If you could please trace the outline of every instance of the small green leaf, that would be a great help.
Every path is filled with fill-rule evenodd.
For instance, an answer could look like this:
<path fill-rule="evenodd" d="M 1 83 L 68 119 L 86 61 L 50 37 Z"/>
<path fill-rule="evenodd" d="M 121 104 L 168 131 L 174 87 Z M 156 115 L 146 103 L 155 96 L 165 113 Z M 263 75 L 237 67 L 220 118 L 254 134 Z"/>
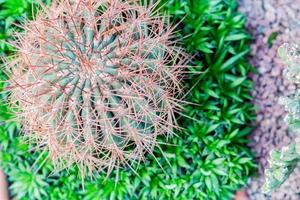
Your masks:
<path fill-rule="evenodd" d="M 247 51 L 244 51 L 232 57 L 225 62 L 220 66 L 220 70 L 222 71 L 227 69 L 231 66 L 233 65 L 240 59 L 249 52 L 249 50 L 245 50 Z"/>
<path fill-rule="evenodd" d="M 230 35 L 225 38 L 225 41 L 235 41 L 240 40 L 247 39 L 250 37 L 246 34 L 244 33 L 240 33 L 238 34 L 234 34 Z"/>
<path fill-rule="evenodd" d="M 240 158 L 238 161 L 238 163 L 243 164 L 248 162 L 252 160 L 252 158 L 247 158 L 243 157 L 245 158 Z"/>
<path fill-rule="evenodd" d="M 239 77 L 241 78 L 236 78 L 230 85 L 231 87 L 235 87 L 239 85 L 244 82 L 247 78 L 248 77 Z"/>
<path fill-rule="evenodd" d="M 272 46 L 275 39 L 276 41 L 276 39 L 279 34 L 278 32 L 272 32 L 268 38 L 267 42 L 270 49 Z"/>
<path fill-rule="evenodd" d="M 240 129 L 235 129 L 234 131 L 229 134 L 229 138 L 232 139 L 233 138 L 238 134 L 239 130 Z"/>
<path fill-rule="evenodd" d="M 228 176 L 228 174 L 226 170 L 222 168 L 214 168 L 213 170 L 217 175 L 224 176 Z"/>
<path fill-rule="evenodd" d="M 217 98 L 219 98 L 219 95 L 212 90 L 208 88 L 206 88 L 205 91 L 207 93 L 211 96 Z"/>
<path fill-rule="evenodd" d="M 225 158 L 218 158 L 212 161 L 212 163 L 216 165 L 219 165 L 225 161 Z"/>
<path fill-rule="evenodd" d="M 179 156 L 177 156 L 179 166 L 186 168 L 189 168 L 190 167 L 183 157 Z"/>
<path fill-rule="evenodd" d="M 209 176 L 206 176 L 205 179 L 205 183 L 208 189 L 208 190 L 212 191 L 213 187 L 212 189 L 212 182 Z"/>
<path fill-rule="evenodd" d="M 213 131 L 217 128 L 218 128 L 219 124 L 213 124 L 209 126 L 207 130 L 207 133 L 209 133 Z"/>

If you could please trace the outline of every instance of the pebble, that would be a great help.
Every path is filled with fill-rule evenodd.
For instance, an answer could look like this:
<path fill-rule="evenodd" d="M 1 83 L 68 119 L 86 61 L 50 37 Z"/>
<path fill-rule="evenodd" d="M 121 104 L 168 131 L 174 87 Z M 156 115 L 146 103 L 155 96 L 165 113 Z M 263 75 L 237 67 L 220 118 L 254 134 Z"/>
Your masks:
<path fill-rule="evenodd" d="M 270 22 L 271 22 L 275 21 L 276 17 L 275 13 L 273 12 L 267 12 L 266 15 L 266 19 Z"/>
<path fill-rule="evenodd" d="M 258 67 L 258 72 L 261 74 L 263 74 L 267 72 L 268 71 L 266 67 L 260 67 L 259 69 Z"/>
<path fill-rule="evenodd" d="M 281 71 L 278 67 L 274 67 L 271 72 L 271 75 L 275 77 L 278 77 L 279 76 Z"/>

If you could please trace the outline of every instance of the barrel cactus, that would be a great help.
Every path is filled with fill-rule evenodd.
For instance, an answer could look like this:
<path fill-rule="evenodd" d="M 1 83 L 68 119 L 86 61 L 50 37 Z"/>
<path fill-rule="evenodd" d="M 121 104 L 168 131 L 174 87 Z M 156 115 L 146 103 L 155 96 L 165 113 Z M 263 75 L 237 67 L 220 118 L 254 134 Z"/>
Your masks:
<path fill-rule="evenodd" d="M 23 26 L 24 32 L 16 34 L 16 41 L 13 45 L 17 48 L 16 57 L 6 62 L 6 69 L 9 79 L 7 88 L 10 92 L 9 101 L 15 113 L 16 118 L 22 125 L 25 137 L 34 144 L 35 148 L 47 152 L 57 169 L 67 168 L 74 165 L 78 166 L 82 173 L 104 171 L 109 174 L 115 167 L 130 166 L 145 160 L 145 153 L 153 154 L 153 148 L 158 145 L 157 136 L 169 136 L 176 127 L 175 115 L 180 109 L 178 97 L 182 88 L 180 82 L 186 58 L 182 50 L 177 46 L 173 31 L 174 27 L 170 25 L 168 17 L 157 12 L 156 5 L 151 3 L 142 3 L 135 0 L 54 0 L 49 8 L 41 4 L 41 9 L 32 21 L 27 21 Z"/>
<path fill-rule="evenodd" d="M 270 193 L 279 187 L 289 176 L 293 171 L 297 165 L 300 160 L 300 139 L 299 135 L 300 131 L 300 71 L 300 47 L 295 44 L 289 44 L 285 43 L 279 48 L 278 53 L 282 60 L 287 63 L 288 67 L 285 69 L 284 73 L 285 77 L 293 83 L 297 87 L 293 94 L 287 97 L 282 97 L 279 102 L 284 105 L 288 113 L 286 121 L 289 125 L 291 131 L 296 134 L 296 138 L 294 142 L 285 147 L 280 150 L 274 150 L 270 152 L 269 164 L 269 168 L 265 170 L 266 180 L 262 190 L 266 193 Z"/>

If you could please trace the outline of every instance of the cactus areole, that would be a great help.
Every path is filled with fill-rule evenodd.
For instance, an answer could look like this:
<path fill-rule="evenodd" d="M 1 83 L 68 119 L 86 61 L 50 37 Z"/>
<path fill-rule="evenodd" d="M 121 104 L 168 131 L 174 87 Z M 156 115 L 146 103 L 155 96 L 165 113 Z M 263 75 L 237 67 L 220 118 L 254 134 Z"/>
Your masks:
<path fill-rule="evenodd" d="M 177 97 L 181 87 L 180 82 L 183 66 L 186 59 L 180 48 L 176 47 L 173 37 L 174 27 L 169 25 L 168 18 L 157 13 L 153 4 L 142 5 L 134 0 L 125 1 L 117 0 L 106 1 L 102 0 L 59 0 L 54 0 L 50 8 L 41 5 L 41 9 L 32 21 L 27 21 L 23 27 L 24 32 L 16 34 L 16 41 L 17 56 L 6 63 L 9 78 L 10 104 L 17 107 L 15 115 L 23 126 L 24 134 L 40 149 L 48 151 L 49 157 L 57 168 L 65 168 L 77 164 L 82 171 L 98 172 L 104 170 L 108 173 L 115 167 L 124 166 L 129 166 L 134 162 L 144 161 L 145 153 L 152 154 L 153 147 L 157 145 L 157 136 L 172 134 L 175 124 L 174 114 L 179 109 Z"/>

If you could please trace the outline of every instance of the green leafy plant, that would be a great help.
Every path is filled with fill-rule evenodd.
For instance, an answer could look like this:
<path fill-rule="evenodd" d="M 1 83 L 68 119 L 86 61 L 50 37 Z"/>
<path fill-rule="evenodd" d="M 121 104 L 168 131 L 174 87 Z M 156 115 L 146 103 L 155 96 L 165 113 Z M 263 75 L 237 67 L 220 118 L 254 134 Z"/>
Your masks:
<path fill-rule="evenodd" d="M 25 18 L 31 19 L 36 7 L 37 7 L 37 4 L 31 0 L 16 0 L 12 1 L 2 0 L 0 2 L 0 56 L 2 56 L 6 53 L 12 52 L 13 48 L 5 42 L 10 39 L 13 33 L 13 32 L 18 31 L 21 29 L 13 25 L 14 23 L 16 24 L 20 24 Z"/>
<path fill-rule="evenodd" d="M 269 164 L 269 168 L 265 169 L 266 181 L 263 187 L 263 191 L 266 193 L 270 193 L 279 187 L 289 176 L 292 173 L 300 159 L 300 138 L 298 137 L 295 142 L 285 147 L 280 151 L 274 150 L 270 152 Z M 300 47 L 295 44 L 287 44 L 287 43 L 278 48 L 278 53 L 282 60 L 288 64 L 288 67 L 286 68 L 284 73 L 285 77 L 298 87 L 300 82 Z M 290 129 L 293 133 L 298 133 L 300 129 L 300 117 L 299 113 L 300 109 L 300 94 L 297 88 L 293 95 L 289 95 L 288 97 L 284 97 L 280 99 L 281 104 L 283 104 L 288 112 L 288 115 L 285 122 L 289 123 Z"/>
<path fill-rule="evenodd" d="M 272 32 L 269 36 L 267 41 L 269 48 L 271 48 L 273 44 L 274 40 L 276 40 L 277 37 L 279 33 L 277 32 Z"/>
<path fill-rule="evenodd" d="M 17 186 L 25 182 L 26 187 L 14 187 L 12 195 L 17 195 L 18 189 L 22 195 L 19 199 L 36 199 L 40 196 L 47 199 L 82 199 L 86 200 L 109 199 L 177 199 L 181 200 L 200 199 L 232 199 L 235 191 L 246 184 L 248 178 L 255 167 L 252 154 L 247 147 L 247 136 L 251 131 L 251 122 L 254 118 L 254 106 L 250 103 L 252 84 L 247 76 L 253 69 L 246 59 L 248 54 L 250 37 L 245 28 L 245 18 L 237 12 L 237 3 L 233 0 L 170 0 L 161 2 L 162 7 L 178 25 L 177 37 L 183 38 L 181 45 L 194 56 L 191 59 L 191 66 L 184 82 L 187 89 L 185 99 L 193 104 L 185 106 L 184 116 L 178 117 L 178 124 L 183 128 L 175 133 L 179 136 L 171 138 L 169 142 L 174 145 L 160 145 L 164 153 L 155 148 L 154 152 L 156 158 L 149 156 L 146 162 L 136 170 L 137 174 L 129 170 L 120 171 L 118 175 L 112 170 L 112 176 L 107 178 L 102 175 L 95 176 L 93 180 L 86 179 L 83 190 L 77 168 L 73 167 L 67 171 L 52 174 L 53 168 L 51 162 L 33 164 L 38 157 L 39 153 L 27 153 L 33 147 L 21 143 L 17 124 L 6 125 L 0 138 L 1 144 L 0 162 L 8 175 L 11 185 L 18 182 Z M 28 192 L 28 187 L 36 187 L 27 179 L 19 179 L 20 174 L 26 177 L 28 170 L 23 167 L 19 167 L 20 163 L 27 163 L 33 167 L 32 172 L 37 174 L 43 185 L 42 189 L 37 190 L 36 194 Z M 162 143 L 164 138 L 158 137 L 158 142 Z"/>
<path fill-rule="evenodd" d="M 183 127 L 187 127 L 188 131 L 185 132 L 185 149 L 193 149 L 194 154 L 188 153 L 189 150 L 183 151 L 182 155 L 188 155 L 193 159 L 199 162 L 187 163 L 191 168 L 199 170 L 199 178 L 202 183 L 198 191 L 204 192 L 197 198 L 219 199 L 220 195 L 223 199 L 228 199 L 232 198 L 232 192 L 245 184 L 250 172 L 254 167 L 252 156 L 246 145 L 247 141 L 246 137 L 250 132 L 252 128 L 248 126 L 254 118 L 253 113 L 254 109 L 252 103 L 244 103 L 251 100 L 250 92 L 252 88 L 252 83 L 247 78 L 247 74 L 253 70 L 245 58 L 250 50 L 248 44 L 250 37 L 244 28 L 245 17 L 235 11 L 237 5 L 235 1 L 178 1 L 168 1 L 166 5 L 171 13 L 179 21 L 184 18 L 182 28 L 182 37 L 187 36 L 184 43 L 187 49 L 193 54 L 195 54 L 194 65 L 203 66 L 204 73 L 197 75 L 197 68 L 190 69 L 194 73 L 188 87 L 192 89 L 187 97 L 188 101 L 195 103 L 193 106 L 187 106 L 186 114 L 190 117 L 181 121 Z M 237 179 L 235 177 L 246 177 Z"/>

